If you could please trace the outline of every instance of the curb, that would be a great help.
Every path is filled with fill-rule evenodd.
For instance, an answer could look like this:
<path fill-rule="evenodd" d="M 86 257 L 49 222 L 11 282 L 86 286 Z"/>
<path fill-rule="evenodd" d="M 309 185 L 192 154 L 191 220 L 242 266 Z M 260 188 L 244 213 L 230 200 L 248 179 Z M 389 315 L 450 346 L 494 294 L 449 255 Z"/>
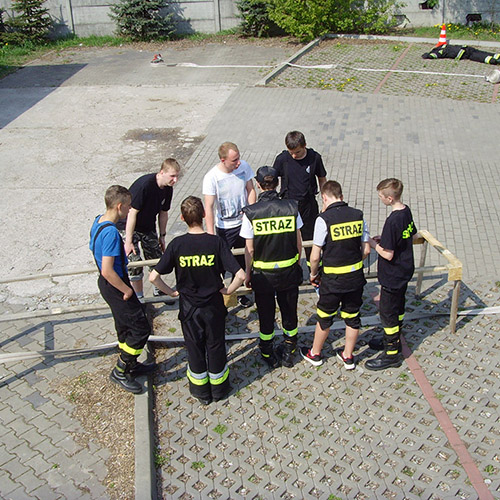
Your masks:
<path fill-rule="evenodd" d="M 134 413 L 135 431 L 135 500 L 157 500 L 156 470 L 154 462 L 153 408 L 152 401 L 152 383 L 150 377 L 143 376 L 138 380 L 144 385 L 145 389 L 143 393 L 135 396 L 135 409 Z M 144 349 L 147 355 L 148 362 L 151 354 L 147 343 Z"/>
<path fill-rule="evenodd" d="M 415 43 L 428 43 L 436 46 L 436 39 L 416 37 L 393 36 L 377 35 L 362 35 L 326 34 L 323 38 L 340 38 L 349 39 L 372 40 L 382 40 Z M 496 47 L 500 48 L 500 42 L 490 41 L 484 41 L 476 40 L 478 41 L 466 40 L 449 40 L 447 42 L 462 45 L 475 45 L 485 47 Z"/>
<path fill-rule="evenodd" d="M 265 86 L 282 72 L 285 70 L 288 65 L 293 63 L 321 42 L 324 38 L 323 36 L 312 41 L 290 57 L 290 58 L 285 61 L 281 62 L 274 70 L 262 79 L 255 84 L 256 87 Z"/>

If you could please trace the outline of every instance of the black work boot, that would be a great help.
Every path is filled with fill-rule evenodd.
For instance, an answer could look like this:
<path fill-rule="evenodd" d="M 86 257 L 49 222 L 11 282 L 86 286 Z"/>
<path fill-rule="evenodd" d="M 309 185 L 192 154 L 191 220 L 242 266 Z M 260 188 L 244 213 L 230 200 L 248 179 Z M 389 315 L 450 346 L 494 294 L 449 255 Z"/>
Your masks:
<path fill-rule="evenodd" d="M 375 358 L 366 361 L 365 366 L 367 369 L 375 371 L 382 370 L 393 367 L 400 367 L 404 360 L 403 355 L 399 352 L 393 355 L 389 355 L 384 351 Z"/>
<path fill-rule="evenodd" d="M 270 368 L 277 368 L 280 364 L 279 360 L 276 355 L 274 351 L 274 340 L 263 340 L 261 339 L 259 343 L 259 347 L 263 358 Z"/>
<path fill-rule="evenodd" d="M 383 338 L 379 337 L 373 337 L 373 338 L 369 340 L 368 344 L 370 348 L 371 349 L 377 351 L 381 351 L 384 349 L 384 345 Z"/>
<path fill-rule="evenodd" d="M 289 368 L 293 367 L 293 355 L 296 349 L 296 343 L 297 345 L 296 339 L 292 340 L 286 339 L 283 344 L 278 347 L 277 353 L 281 359 L 281 364 L 285 367 Z"/>
<path fill-rule="evenodd" d="M 110 380 L 119 385 L 125 390 L 134 394 L 138 394 L 142 393 L 143 388 L 135 379 L 135 378 L 127 369 L 127 365 L 119 358 L 115 367 L 112 371 L 110 375 Z"/>
<path fill-rule="evenodd" d="M 144 364 L 140 362 L 137 362 L 134 367 L 130 369 L 130 374 L 134 376 L 135 377 L 143 375 L 147 375 L 155 371 L 158 367 L 157 363 Z"/>

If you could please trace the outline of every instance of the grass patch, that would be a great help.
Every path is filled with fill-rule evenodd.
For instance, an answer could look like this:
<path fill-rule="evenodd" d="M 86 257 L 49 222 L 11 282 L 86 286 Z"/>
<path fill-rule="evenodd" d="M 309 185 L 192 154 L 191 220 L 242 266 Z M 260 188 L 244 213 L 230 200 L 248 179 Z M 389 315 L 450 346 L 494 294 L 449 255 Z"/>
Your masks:
<path fill-rule="evenodd" d="M 488 23 L 475 23 L 471 26 L 467 26 L 459 24 L 447 23 L 446 30 L 448 40 L 451 44 L 453 39 L 492 41 L 500 41 L 500 25 L 496 24 L 492 26 Z M 406 36 L 432 38 L 439 38 L 441 24 L 428 27 L 422 27 L 408 28 L 397 30 L 398 35 Z"/>

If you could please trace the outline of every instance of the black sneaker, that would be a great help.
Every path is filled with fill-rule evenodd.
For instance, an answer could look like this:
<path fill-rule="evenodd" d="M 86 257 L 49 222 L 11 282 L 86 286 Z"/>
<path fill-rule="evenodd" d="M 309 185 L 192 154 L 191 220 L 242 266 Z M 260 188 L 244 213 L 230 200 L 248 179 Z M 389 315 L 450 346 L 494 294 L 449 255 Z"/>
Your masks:
<path fill-rule="evenodd" d="M 344 366 L 347 370 L 351 370 L 355 369 L 355 366 L 354 357 L 346 358 L 344 357 L 343 352 L 343 348 L 341 348 L 336 350 L 336 356 L 339 360 L 343 362 Z"/>
<path fill-rule="evenodd" d="M 138 363 L 130 370 L 130 374 L 135 377 L 137 376 L 146 375 L 151 373 L 155 371 L 158 367 L 157 363 L 144 364 L 140 362 L 136 362 Z"/>
<path fill-rule="evenodd" d="M 303 358 L 311 364 L 315 366 L 321 366 L 323 362 L 322 358 L 320 354 L 316 355 L 312 354 L 310 349 L 305 348 L 307 347 L 303 347 L 300 349 L 300 353 Z"/>
<path fill-rule="evenodd" d="M 237 301 L 240 306 L 244 308 L 248 308 L 252 306 L 253 304 L 252 300 L 247 297 L 248 296 L 243 295 L 242 296 L 238 296 Z"/>
<path fill-rule="evenodd" d="M 168 295 L 156 287 L 154 287 L 153 292 L 153 296 L 156 297 L 168 297 Z M 173 300 L 168 299 L 163 301 L 166 305 L 171 305 L 175 304 L 175 301 Z"/>

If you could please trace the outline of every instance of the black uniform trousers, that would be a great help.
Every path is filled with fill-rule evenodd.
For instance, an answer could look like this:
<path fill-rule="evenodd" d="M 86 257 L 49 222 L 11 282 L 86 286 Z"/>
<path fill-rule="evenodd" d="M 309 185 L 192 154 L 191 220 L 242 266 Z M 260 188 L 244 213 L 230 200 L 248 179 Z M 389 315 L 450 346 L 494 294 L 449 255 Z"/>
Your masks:
<path fill-rule="evenodd" d="M 187 299 L 181 295 L 179 303 L 179 316 L 188 354 L 188 364 L 187 375 L 191 394 L 197 397 L 207 399 L 211 397 L 215 399 L 223 398 L 230 391 L 225 340 L 225 319 L 227 312 L 221 293 L 216 293 L 208 304 L 202 307 L 197 307 L 189 303 Z"/>
<path fill-rule="evenodd" d="M 98 277 L 98 287 L 102 296 L 110 308 L 113 316 L 119 344 L 120 356 L 126 365 L 126 371 L 128 371 L 136 365 L 138 356 L 140 355 L 146 343 L 151 332 L 151 328 L 145 313 L 144 306 L 139 300 L 134 292 L 128 301 L 123 300 L 123 293 L 112 285 L 101 275 Z M 128 276 L 122 279 L 130 288 L 130 282 Z"/>
<path fill-rule="evenodd" d="M 296 344 L 298 319 L 297 312 L 298 294 L 299 290 L 297 285 L 291 287 L 284 290 L 274 288 L 264 274 L 253 271 L 251 280 L 258 312 L 260 333 L 260 347 L 263 354 L 270 354 L 272 351 L 272 342 L 274 335 L 276 299 L 280 309 L 284 334 L 292 340 Z"/>
<path fill-rule="evenodd" d="M 407 283 L 402 287 L 397 289 L 393 289 L 381 286 L 380 300 L 379 305 L 379 312 L 382 325 L 384 329 L 384 342 L 387 355 L 396 354 L 401 351 L 400 338 L 400 330 L 405 312 L 405 297 L 407 289 Z"/>
<path fill-rule="evenodd" d="M 303 222 L 303 225 L 300 230 L 303 241 L 308 241 L 313 239 L 314 229 L 316 219 L 319 213 L 319 208 L 315 197 L 312 195 L 304 200 L 299 201 L 298 206 L 298 210 Z M 310 268 L 310 262 L 311 246 L 306 248 L 304 248 L 306 256 L 307 264 Z"/>

